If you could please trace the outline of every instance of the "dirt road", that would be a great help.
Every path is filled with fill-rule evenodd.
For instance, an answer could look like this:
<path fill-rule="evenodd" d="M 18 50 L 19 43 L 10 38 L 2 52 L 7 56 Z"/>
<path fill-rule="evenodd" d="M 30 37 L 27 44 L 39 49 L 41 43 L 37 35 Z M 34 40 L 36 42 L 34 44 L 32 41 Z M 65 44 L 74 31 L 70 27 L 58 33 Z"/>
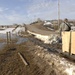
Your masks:
<path fill-rule="evenodd" d="M 56 34 L 60 34 L 58 32 L 52 31 L 51 31 L 47 29 L 42 25 L 40 24 L 42 23 L 36 23 L 38 24 L 28 25 L 27 24 L 27 29 L 32 32 L 44 35 Z"/>

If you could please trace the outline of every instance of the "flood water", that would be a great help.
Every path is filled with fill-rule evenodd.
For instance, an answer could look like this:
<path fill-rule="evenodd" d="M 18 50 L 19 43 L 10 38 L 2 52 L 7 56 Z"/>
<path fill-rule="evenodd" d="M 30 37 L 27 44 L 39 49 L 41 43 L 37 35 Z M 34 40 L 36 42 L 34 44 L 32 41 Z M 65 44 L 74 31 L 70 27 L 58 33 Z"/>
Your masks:
<path fill-rule="evenodd" d="M 19 36 L 11 34 L 11 39 L 15 39 L 19 40 L 15 43 L 18 44 L 22 43 L 28 40 L 27 38 L 23 38 Z M 2 39 L 6 39 L 7 38 L 6 34 L 1 34 L 0 32 L 0 38 Z M 0 49 L 2 49 L 6 44 L 6 42 L 0 42 Z"/>

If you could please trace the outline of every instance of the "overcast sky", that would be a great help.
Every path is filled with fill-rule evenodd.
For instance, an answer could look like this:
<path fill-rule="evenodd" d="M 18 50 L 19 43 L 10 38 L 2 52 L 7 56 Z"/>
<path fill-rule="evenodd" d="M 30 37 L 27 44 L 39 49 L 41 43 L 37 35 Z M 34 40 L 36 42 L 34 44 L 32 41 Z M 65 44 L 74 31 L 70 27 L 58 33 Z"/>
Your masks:
<path fill-rule="evenodd" d="M 38 18 L 40 18 L 44 20 L 46 19 L 47 20 L 58 19 L 58 0 L 0 0 L 0 24 L 7 24 L 22 23 L 29 23 L 37 19 Z M 75 19 L 75 0 L 60 0 L 60 18 L 62 19 L 67 18 L 71 19 Z"/>

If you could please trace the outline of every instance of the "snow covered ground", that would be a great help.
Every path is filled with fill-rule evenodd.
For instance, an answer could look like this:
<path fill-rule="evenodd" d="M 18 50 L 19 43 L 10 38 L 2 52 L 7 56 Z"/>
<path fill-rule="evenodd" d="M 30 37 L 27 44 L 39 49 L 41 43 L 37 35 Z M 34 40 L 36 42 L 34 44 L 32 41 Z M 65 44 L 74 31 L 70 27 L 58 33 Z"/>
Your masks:
<path fill-rule="evenodd" d="M 18 27 L 14 30 L 12 32 L 13 34 L 17 34 L 17 35 L 22 32 L 25 32 L 25 27 L 21 26 Z"/>
<path fill-rule="evenodd" d="M 13 32 L 11 31 L 15 28 L 8 28 L 4 30 L 0 30 L 1 35 L 2 34 L 6 34 L 6 32 Z"/>
<path fill-rule="evenodd" d="M 6 32 L 10 32 L 14 34 L 18 34 L 18 32 L 24 31 L 25 33 L 25 27 L 18 26 L 20 27 L 15 28 L 17 29 L 13 28 L 8 28 L 4 30 L 0 30 L 1 35 L 2 34 L 6 34 Z"/>
<path fill-rule="evenodd" d="M 53 34 L 47 35 L 43 35 L 36 33 L 32 32 L 28 30 L 27 32 L 31 34 L 35 35 L 35 38 L 39 39 L 45 43 L 50 44 L 57 43 L 62 39 L 57 35 Z"/>

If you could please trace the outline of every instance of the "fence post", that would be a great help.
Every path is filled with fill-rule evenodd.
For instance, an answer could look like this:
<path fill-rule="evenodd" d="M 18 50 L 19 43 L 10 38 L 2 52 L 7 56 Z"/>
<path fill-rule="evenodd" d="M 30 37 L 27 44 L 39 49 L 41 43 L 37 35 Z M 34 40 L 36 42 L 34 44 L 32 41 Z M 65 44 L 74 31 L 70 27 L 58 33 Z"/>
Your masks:
<path fill-rule="evenodd" d="M 9 41 L 11 44 L 11 32 L 9 32 Z"/>
<path fill-rule="evenodd" d="M 8 46 L 9 40 L 8 35 L 9 37 L 8 32 L 6 32 L 7 37 L 6 41 Z"/>

